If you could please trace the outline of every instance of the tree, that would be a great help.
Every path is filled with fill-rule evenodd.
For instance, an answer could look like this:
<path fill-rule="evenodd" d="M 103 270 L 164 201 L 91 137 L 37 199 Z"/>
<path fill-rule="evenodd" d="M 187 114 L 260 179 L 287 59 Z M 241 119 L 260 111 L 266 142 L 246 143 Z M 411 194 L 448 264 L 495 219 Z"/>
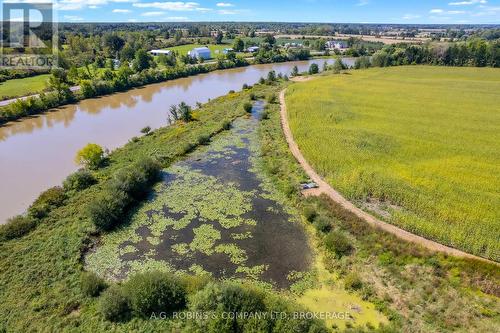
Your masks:
<path fill-rule="evenodd" d="M 62 69 L 53 69 L 50 76 L 48 81 L 50 88 L 56 91 L 59 102 L 69 100 L 72 94 L 69 88 L 67 77 L 67 72 Z"/>
<path fill-rule="evenodd" d="M 181 118 L 184 122 L 188 122 L 192 120 L 192 108 L 184 102 L 181 102 L 178 107 L 178 110 L 180 114 L 180 120 Z"/>
<path fill-rule="evenodd" d="M 339 74 L 341 71 L 342 70 L 346 69 L 346 67 L 342 61 L 343 60 L 339 57 L 337 57 L 333 65 L 333 70 L 335 74 Z"/>
<path fill-rule="evenodd" d="M 223 33 L 219 30 L 218 32 L 217 30 L 217 33 L 215 37 L 215 43 L 217 44 L 221 44 L 224 36 L 223 37 Z"/>
<path fill-rule="evenodd" d="M 266 36 L 264 38 L 263 42 L 266 43 L 267 43 L 272 46 L 273 45 L 276 43 L 276 40 L 274 36 L 270 34 L 266 34 Z"/>
<path fill-rule="evenodd" d="M 125 43 L 125 42 L 122 38 L 115 34 L 108 34 L 104 36 L 104 45 L 108 48 L 109 48 L 110 52 L 113 56 L 117 54 L 124 47 Z"/>
<path fill-rule="evenodd" d="M 310 75 L 317 74 L 319 71 L 319 66 L 316 64 L 314 63 L 310 65 L 309 69 L 309 73 Z"/>
<path fill-rule="evenodd" d="M 323 64 L 323 70 L 322 68 L 323 72 L 324 72 L 328 70 L 328 64 L 326 60 Z"/>
<path fill-rule="evenodd" d="M 104 151 L 101 146 L 96 144 L 90 143 L 83 148 L 79 151 L 77 153 L 75 160 L 76 163 L 87 167 L 90 169 L 97 169 L 102 164 L 104 157 Z"/>
<path fill-rule="evenodd" d="M 233 45 L 233 49 L 237 52 L 242 52 L 244 49 L 244 41 L 240 38 L 236 38 Z"/>
<path fill-rule="evenodd" d="M 143 49 L 139 49 L 135 54 L 133 68 L 138 72 L 142 71 L 151 67 L 151 63 L 152 59 L 151 55 L 148 53 Z"/>
<path fill-rule="evenodd" d="M 297 76 L 299 74 L 298 67 L 296 66 L 294 66 L 291 73 L 291 76 Z"/>

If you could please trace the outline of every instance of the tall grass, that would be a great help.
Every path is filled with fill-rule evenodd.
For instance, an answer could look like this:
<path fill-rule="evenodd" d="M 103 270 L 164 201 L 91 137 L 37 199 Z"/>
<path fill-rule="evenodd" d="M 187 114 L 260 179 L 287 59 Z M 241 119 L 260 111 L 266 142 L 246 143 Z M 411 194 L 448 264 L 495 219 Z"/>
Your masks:
<path fill-rule="evenodd" d="M 361 204 L 366 200 L 375 198 L 389 204 L 390 222 L 410 231 L 466 251 L 500 261 L 500 255 L 500 176 L 500 71 L 495 69 L 430 67 L 426 66 L 403 67 L 354 71 L 346 75 L 327 76 L 291 86 L 287 94 L 287 103 L 292 131 L 304 155 L 327 181 L 349 198 Z"/>

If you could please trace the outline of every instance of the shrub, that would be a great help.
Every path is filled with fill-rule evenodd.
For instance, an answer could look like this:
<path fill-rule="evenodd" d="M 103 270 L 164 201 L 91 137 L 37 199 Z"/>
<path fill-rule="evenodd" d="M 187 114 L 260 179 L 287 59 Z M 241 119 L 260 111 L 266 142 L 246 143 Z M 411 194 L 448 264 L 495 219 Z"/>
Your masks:
<path fill-rule="evenodd" d="M 317 216 L 318 215 L 316 210 L 311 206 L 306 206 L 305 208 L 304 206 L 303 214 L 304 216 L 308 222 L 313 222 L 314 220 Z"/>
<path fill-rule="evenodd" d="M 129 166 L 131 167 L 124 168 L 118 171 L 115 175 L 113 180 L 111 181 L 110 186 L 113 192 L 122 192 L 131 198 L 137 200 L 142 198 L 146 196 L 149 190 L 148 181 L 145 174 L 135 166 Z"/>
<path fill-rule="evenodd" d="M 184 286 L 180 283 L 179 279 L 170 274 L 156 271 L 133 275 L 124 286 L 125 290 L 130 302 L 130 306 L 134 314 L 141 317 L 148 318 L 154 313 L 165 312 L 170 312 L 184 308 L 186 304 L 186 292 Z"/>
<path fill-rule="evenodd" d="M 76 191 L 80 191 L 85 189 L 95 184 L 96 180 L 92 174 L 92 173 L 87 170 L 80 170 L 70 175 L 69 175 L 63 183 L 63 189 L 67 192 Z"/>
<path fill-rule="evenodd" d="M 350 253 L 353 248 L 349 241 L 348 237 L 342 232 L 338 231 L 332 231 L 326 235 L 324 239 L 324 242 L 327 249 L 332 252 L 338 257 L 341 257 Z"/>
<path fill-rule="evenodd" d="M 244 110 L 248 113 L 251 113 L 252 111 L 253 105 L 250 103 L 248 102 L 243 105 Z"/>
<path fill-rule="evenodd" d="M 96 144 L 89 143 L 83 148 L 79 151 L 78 151 L 74 161 L 78 164 L 83 165 L 91 169 L 96 169 L 100 167 L 103 161 L 104 157 L 104 153 L 103 148 Z"/>
<path fill-rule="evenodd" d="M 224 130 L 228 130 L 231 129 L 232 126 L 230 121 L 226 120 L 225 120 L 222 125 L 222 129 Z"/>
<path fill-rule="evenodd" d="M 124 209 L 129 204 L 129 197 L 122 191 L 108 189 L 97 195 L 88 207 L 88 215 L 93 224 L 100 230 L 109 230 L 116 226 L 123 217 Z"/>
<path fill-rule="evenodd" d="M 104 280 L 98 277 L 95 273 L 91 272 L 83 272 L 80 279 L 82 293 L 87 296 L 92 297 L 96 297 L 106 288 L 106 284 Z"/>
<path fill-rule="evenodd" d="M 276 95 L 274 94 L 270 94 L 267 98 L 268 103 L 272 104 L 276 103 L 277 99 Z"/>
<path fill-rule="evenodd" d="M 153 183 L 157 181 L 160 177 L 161 165 L 157 160 L 152 158 L 147 157 L 141 159 L 135 163 L 135 165 L 143 174 L 144 172 L 145 177 L 149 183 Z"/>
<path fill-rule="evenodd" d="M 143 128 L 142 127 L 141 132 L 142 134 L 146 134 L 146 135 L 150 133 L 151 131 L 151 127 L 149 126 L 147 126 Z"/>
<path fill-rule="evenodd" d="M 314 63 L 310 65 L 308 73 L 311 75 L 319 73 L 319 66 L 316 64 Z"/>
<path fill-rule="evenodd" d="M 48 215 L 50 211 L 64 204 L 65 198 L 66 200 L 66 195 L 62 187 L 57 186 L 49 189 L 41 193 L 39 196 L 28 209 L 29 214 L 36 218 L 42 218 Z"/>
<path fill-rule="evenodd" d="M 361 280 L 358 274 L 354 272 L 350 272 L 352 273 L 347 274 L 344 280 L 344 284 L 345 288 L 353 290 L 357 290 L 361 289 L 363 285 Z"/>
<path fill-rule="evenodd" d="M 251 100 L 256 100 L 257 99 L 255 94 L 252 92 L 252 94 L 251 92 L 249 96 Z"/>
<path fill-rule="evenodd" d="M 201 145 L 206 145 L 210 143 L 210 139 L 211 140 L 209 135 L 203 134 L 198 137 L 198 144 Z"/>
<path fill-rule="evenodd" d="M 322 233 L 326 233 L 330 231 L 332 226 L 331 225 L 330 221 L 328 218 L 321 216 L 319 218 L 315 219 L 314 225 L 317 231 Z"/>
<path fill-rule="evenodd" d="M 249 89 L 249 88 L 248 84 L 244 83 L 246 84 L 243 84 L 242 89 L 245 90 Z"/>
<path fill-rule="evenodd" d="M 111 321 L 120 321 L 126 319 L 129 315 L 130 311 L 129 302 L 122 289 L 118 286 L 114 285 L 104 291 L 101 296 L 99 300 L 99 309 L 104 318 Z"/>
<path fill-rule="evenodd" d="M 31 217 L 19 215 L 14 217 L 7 220 L 7 223 L 0 225 L 0 241 L 4 241 L 8 240 L 22 237 L 36 227 L 36 220 Z"/>
<path fill-rule="evenodd" d="M 260 118 L 262 119 L 260 120 L 265 120 L 269 119 L 269 112 L 266 110 L 264 110 L 261 114 Z"/>

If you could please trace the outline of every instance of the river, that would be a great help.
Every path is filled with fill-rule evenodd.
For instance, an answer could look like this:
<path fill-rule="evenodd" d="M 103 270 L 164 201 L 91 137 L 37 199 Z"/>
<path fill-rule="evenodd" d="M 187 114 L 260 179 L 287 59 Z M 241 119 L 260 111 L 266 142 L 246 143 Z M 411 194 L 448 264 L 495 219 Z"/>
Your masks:
<path fill-rule="evenodd" d="M 243 84 L 254 84 L 271 70 L 289 74 L 296 64 L 301 72 L 306 70 L 312 62 L 322 65 L 325 59 L 307 61 L 257 65 L 208 73 L 146 86 L 128 91 L 98 98 L 84 100 L 76 104 L 66 106 L 38 116 L 10 123 L 0 128 L 0 223 L 4 223 L 8 218 L 25 211 L 37 196 L 49 187 L 60 185 L 66 176 L 79 168 L 74 162 L 75 153 L 88 143 L 95 143 L 112 150 L 124 144 L 132 137 L 141 135 L 139 131 L 147 125 L 154 129 L 167 125 L 167 115 L 169 106 L 183 101 L 191 105 L 227 94 L 231 90 L 240 91 Z M 345 64 L 353 65 L 354 59 L 344 59 Z"/>

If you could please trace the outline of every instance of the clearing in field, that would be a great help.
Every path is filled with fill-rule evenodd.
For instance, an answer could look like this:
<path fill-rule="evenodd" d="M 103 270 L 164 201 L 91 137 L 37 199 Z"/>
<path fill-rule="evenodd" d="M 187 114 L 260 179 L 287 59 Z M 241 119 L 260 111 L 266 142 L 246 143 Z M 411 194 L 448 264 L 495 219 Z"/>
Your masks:
<path fill-rule="evenodd" d="M 331 75 L 292 85 L 287 92 L 288 115 L 294 138 L 306 158 L 330 184 L 363 208 L 407 230 L 457 248 L 498 261 L 500 260 L 500 192 L 500 70 L 488 68 L 453 68 L 422 66 L 408 66 L 352 71 L 344 75 Z"/>
<path fill-rule="evenodd" d="M 16 79 L 8 80 L 4 82 L 0 83 L 0 100 L 2 100 L 13 97 L 24 96 L 39 93 L 43 91 L 47 88 L 47 81 L 50 75 L 48 74 L 44 74 L 20 79 Z"/>

